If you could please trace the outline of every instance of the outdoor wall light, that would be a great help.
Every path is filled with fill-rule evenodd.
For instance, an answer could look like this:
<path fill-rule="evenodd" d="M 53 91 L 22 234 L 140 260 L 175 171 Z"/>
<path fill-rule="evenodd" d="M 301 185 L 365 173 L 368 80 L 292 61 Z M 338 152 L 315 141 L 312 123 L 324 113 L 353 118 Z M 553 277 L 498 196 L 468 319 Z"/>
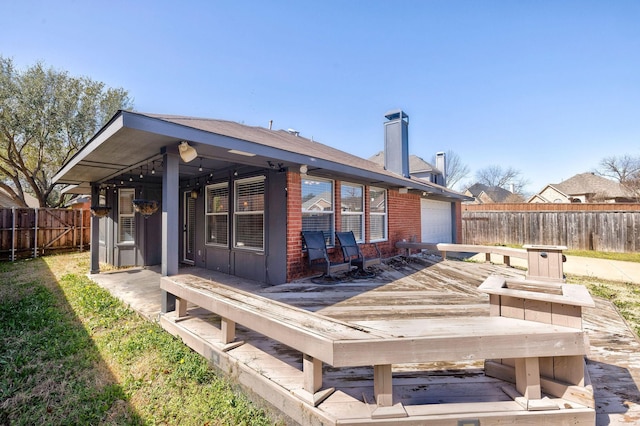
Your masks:
<path fill-rule="evenodd" d="M 307 174 L 308 170 L 308 169 L 307 165 L 301 165 L 300 168 L 300 173 L 303 174 Z"/>
<path fill-rule="evenodd" d="M 195 159 L 198 155 L 196 150 L 192 147 L 185 141 L 181 141 L 179 145 L 179 150 L 180 156 L 183 161 L 187 163 Z"/>

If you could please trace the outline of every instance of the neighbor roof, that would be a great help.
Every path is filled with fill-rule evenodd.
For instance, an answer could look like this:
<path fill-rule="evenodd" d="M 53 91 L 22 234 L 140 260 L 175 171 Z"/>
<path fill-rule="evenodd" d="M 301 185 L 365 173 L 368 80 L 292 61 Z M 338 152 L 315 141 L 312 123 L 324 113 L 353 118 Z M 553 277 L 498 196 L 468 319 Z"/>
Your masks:
<path fill-rule="evenodd" d="M 410 174 L 427 173 L 442 174 L 442 172 L 437 168 L 417 155 L 411 154 L 409 157 L 409 170 Z M 369 160 L 376 163 L 376 164 L 384 166 L 384 161 L 385 157 L 383 151 L 381 151 L 368 158 Z"/>
<path fill-rule="evenodd" d="M 196 148 L 199 154 L 207 158 L 264 167 L 271 162 L 281 167 L 293 167 L 308 165 L 308 174 L 331 177 L 348 178 L 373 185 L 410 188 L 447 198 L 466 199 L 464 195 L 432 183 L 406 178 L 386 170 L 376 163 L 283 130 L 273 130 L 222 120 L 124 111 L 120 111 L 54 176 L 54 182 L 79 186 L 78 191 L 86 190 L 89 182 L 101 182 L 161 158 L 161 151 L 165 149 L 176 150 L 179 142 L 184 140 Z"/>
<path fill-rule="evenodd" d="M 582 173 L 574 176 L 558 184 L 549 185 L 568 195 L 601 194 L 611 198 L 630 196 L 623 186 L 617 182 L 591 173 Z"/>

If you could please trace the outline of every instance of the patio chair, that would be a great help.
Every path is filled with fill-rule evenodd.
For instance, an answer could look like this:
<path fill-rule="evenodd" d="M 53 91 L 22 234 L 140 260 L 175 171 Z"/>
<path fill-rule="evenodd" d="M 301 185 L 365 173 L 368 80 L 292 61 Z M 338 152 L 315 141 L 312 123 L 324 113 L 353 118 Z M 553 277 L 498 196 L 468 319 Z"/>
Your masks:
<path fill-rule="evenodd" d="M 375 265 L 381 264 L 381 254 L 379 249 L 375 243 L 371 243 L 375 249 L 378 257 L 365 257 L 358 244 L 352 231 L 347 232 L 336 232 L 336 236 L 342 249 L 344 261 L 349 261 L 352 265 L 356 266 L 360 274 L 365 274 L 367 269 Z"/>
<path fill-rule="evenodd" d="M 302 237 L 307 250 L 309 269 L 321 271 L 322 275 L 316 278 L 325 277 L 335 279 L 334 275 L 340 273 L 345 273 L 350 271 L 352 267 L 350 261 L 346 260 L 342 262 L 332 262 L 329 258 L 324 233 L 321 231 L 302 231 Z"/>

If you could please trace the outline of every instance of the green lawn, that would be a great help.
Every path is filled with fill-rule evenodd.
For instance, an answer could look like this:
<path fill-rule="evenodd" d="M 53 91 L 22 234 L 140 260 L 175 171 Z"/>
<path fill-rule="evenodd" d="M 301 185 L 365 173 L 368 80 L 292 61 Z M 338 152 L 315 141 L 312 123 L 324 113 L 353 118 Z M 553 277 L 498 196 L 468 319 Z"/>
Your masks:
<path fill-rule="evenodd" d="M 140 317 L 91 281 L 84 275 L 88 269 L 88 253 L 48 257 L 11 263 L 0 263 L 0 332 L 2 344 L 0 354 L 0 424 L 23 425 L 70 425 L 89 424 L 140 425 L 171 424 L 194 425 L 267 425 L 274 424 L 265 411 L 261 410 L 214 373 L 205 359 L 154 324 Z"/>

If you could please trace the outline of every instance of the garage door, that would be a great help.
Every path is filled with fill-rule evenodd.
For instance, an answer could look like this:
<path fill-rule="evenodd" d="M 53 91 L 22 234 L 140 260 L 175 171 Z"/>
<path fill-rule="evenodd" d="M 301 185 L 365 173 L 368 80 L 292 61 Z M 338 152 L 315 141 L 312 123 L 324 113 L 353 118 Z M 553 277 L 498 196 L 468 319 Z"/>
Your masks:
<path fill-rule="evenodd" d="M 421 199 L 421 216 L 422 242 L 437 243 L 452 243 L 452 210 L 451 203 L 447 202 L 425 199 Z"/>

